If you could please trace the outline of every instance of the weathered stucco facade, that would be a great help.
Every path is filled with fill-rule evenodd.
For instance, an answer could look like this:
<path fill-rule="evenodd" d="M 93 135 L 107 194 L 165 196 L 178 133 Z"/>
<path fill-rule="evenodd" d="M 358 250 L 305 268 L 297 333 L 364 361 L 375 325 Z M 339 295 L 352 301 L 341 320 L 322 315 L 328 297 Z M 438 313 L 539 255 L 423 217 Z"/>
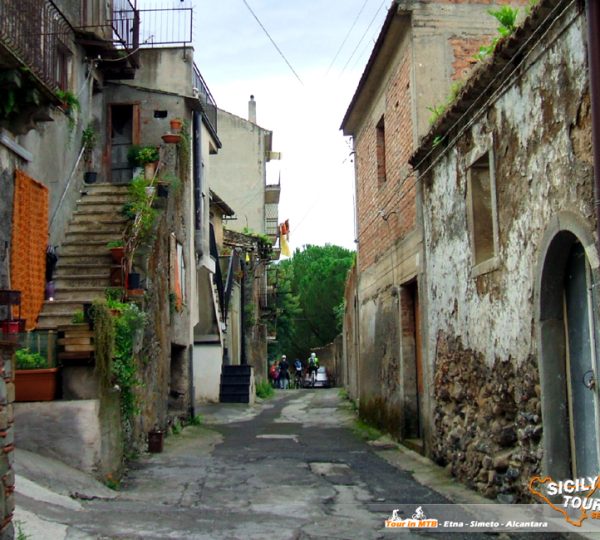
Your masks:
<path fill-rule="evenodd" d="M 504 502 L 526 501 L 529 496 L 527 485 L 534 473 L 544 472 L 564 479 L 597 471 L 597 441 L 593 391 L 585 387 L 582 354 L 585 338 L 571 336 L 583 312 L 589 332 L 590 371 L 595 372 L 595 340 L 598 318 L 593 284 L 597 282 L 598 254 L 593 240 L 595 224 L 591 138 L 591 123 L 585 16 L 572 4 L 558 17 L 560 2 L 541 2 L 516 35 L 503 43 L 492 60 L 478 69 L 448 113 L 431 131 L 412 160 L 422 173 L 427 323 L 425 338 L 433 397 L 432 456 L 443 464 L 448 464 L 456 476 L 481 492 Z M 577 264 L 585 259 L 586 294 L 573 292 Z M 583 417 L 594 435 L 579 436 Z M 431 150 L 434 136 L 445 138 Z M 489 226 L 487 234 L 481 227 L 485 220 Z M 572 313 L 571 296 L 578 307 Z M 488 185 L 485 194 L 478 186 Z M 486 255 L 480 258 L 485 243 Z"/>
<path fill-rule="evenodd" d="M 353 136 L 356 175 L 357 267 L 354 280 L 355 292 L 347 290 L 347 310 L 345 332 L 346 365 L 343 371 L 353 397 L 359 398 L 361 415 L 400 438 L 413 439 L 418 450 L 426 451 L 430 437 L 428 417 L 430 397 L 425 382 L 431 377 L 424 362 L 425 345 L 422 341 L 425 323 L 422 316 L 423 264 L 422 230 L 419 209 L 419 186 L 408 162 L 418 139 L 429 127 L 430 107 L 445 100 L 452 80 L 467 70 L 478 44 L 494 35 L 496 22 L 487 12 L 495 2 L 399 2 L 392 3 L 382 30 L 342 125 L 344 134 Z"/>

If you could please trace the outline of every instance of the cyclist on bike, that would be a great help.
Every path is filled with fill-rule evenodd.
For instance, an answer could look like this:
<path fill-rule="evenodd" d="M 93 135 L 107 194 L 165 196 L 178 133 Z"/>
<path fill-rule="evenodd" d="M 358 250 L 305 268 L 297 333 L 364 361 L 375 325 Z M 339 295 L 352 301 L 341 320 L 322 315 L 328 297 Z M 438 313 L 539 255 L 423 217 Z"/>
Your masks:
<path fill-rule="evenodd" d="M 308 373 L 313 385 L 314 387 L 314 378 L 316 377 L 316 373 L 319 367 L 319 361 L 314 352 L 313 351 L 307 361 L 308 367 Z"/>
<path fill-rule="evenodd" d="M 300 359 L 296 358 L 294 364 L 295 371 L 295 375 L 294 379 L 295 385 L 296 388 L 300 388 L 302 385 L 302 379 L 303 367 L 302 363 Z"/>

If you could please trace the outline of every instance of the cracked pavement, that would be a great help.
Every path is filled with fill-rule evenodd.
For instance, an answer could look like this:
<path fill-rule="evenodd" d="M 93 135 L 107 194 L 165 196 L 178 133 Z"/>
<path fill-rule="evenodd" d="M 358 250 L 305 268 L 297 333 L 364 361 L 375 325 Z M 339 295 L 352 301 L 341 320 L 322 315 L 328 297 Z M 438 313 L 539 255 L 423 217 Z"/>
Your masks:
<path fill-rule="evenodd" d="M 384 523 L 394 505 L 444 503 L 469 501 L 470 494 L 464 489 L 449 490 L 451 500 L 431 488 L 437 473 L 428 472 L 434 468 L 421 458 L 410 457 L 408 453 L 368 444 L 351 430 L 354 414 L 343 405 L 336 389 L 279 391 L 275 398 L 254 407 L 224 404 L 203 406 L 204 425 L 186 427 L 181 434 L 168 437 L 162 454 L 147 454 L 132 463 L 119 491 L 113 492 L 91 481 L 85 487 L 80 483 L 70 488 L 64 472 L 62 490 L 54 478 L 44 478 L 43 467 L 33 465 L 35 459 L 29 457 L 29 466 L 20 465 L 17 456 L 17 508 L 15 519 L 30 540 L 161 539 L 227 540 L 232 539 L 373 539 L 397 537 L 400 532 L 384 529 Z M 38 493 L 28 482 L 28 478 L 57 491 L 54 499 L 41 486 Z M 489 538 L 490 534 L 454 533 L 452 538 Z M 441 536 L 433 533 L 409 531 L 411 538 Z M 539 535 L 535 538 L 561 538 L 557 535 Z M 77 492 L 77 499 L 65 496 Z M 509 535 L 492 535 L 502 539 Z"/>

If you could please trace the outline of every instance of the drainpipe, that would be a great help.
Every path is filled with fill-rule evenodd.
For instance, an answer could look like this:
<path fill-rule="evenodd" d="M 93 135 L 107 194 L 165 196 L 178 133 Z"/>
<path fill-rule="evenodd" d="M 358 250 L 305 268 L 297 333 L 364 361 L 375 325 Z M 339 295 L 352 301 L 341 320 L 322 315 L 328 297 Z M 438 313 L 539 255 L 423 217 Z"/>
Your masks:
<path fill-rule="evenodd" d="M 192 151 L 193 157 L 193 175 L 194 197 L 194 228 L 195 248 L 196 254 L 199 258 L 203 256 L 203 206 L 202 188 L 203 180 L 202 145 L 202 122 L 201 113 L 194 111 L 193 116 L 193 147 Z"/>
<path fill-rule="evenodd" d="M 240 360 L 241 365 L 247 365 L 246 348 L 246 317 L 244 308 L 246 299 L 245 300 L 246 289 L 245 285 L 247 269 L 247 266 L 242 256 L 240 258 L 240 264 L 242 271 L 242 277 L 240 281 L 241 285 L 240 295 L 241 299 L 240 322 L 241 329 Z"/>
<path fill-rule="evenodd" d="M 588 30 L 588 50 L 589 76 L 592 123 L 592 136 L 594 167 L 594 196 L 595 198 L 594 205 L 596 213 L 596 245 L 598 253 L 600 253 L 600 102 L 598 94 L 600 91 L 600 85 L 598 85 L 598 77 L 600 77 L 600 6 L 597 0 L 588 0 L 586 3 L 587 10 Z"/>

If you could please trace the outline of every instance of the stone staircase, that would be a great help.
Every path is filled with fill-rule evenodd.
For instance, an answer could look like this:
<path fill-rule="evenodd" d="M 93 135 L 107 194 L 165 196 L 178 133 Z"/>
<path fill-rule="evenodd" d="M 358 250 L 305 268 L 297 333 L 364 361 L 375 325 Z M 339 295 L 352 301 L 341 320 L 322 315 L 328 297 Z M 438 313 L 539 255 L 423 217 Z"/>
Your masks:
<path fill-rule="evenodd" d="M 220 403 L 252 403 L 254 398 L 253 377 L 253 368 L 249 365 L 223 365 L 222 369 L 220 387 Z"/>
<path fill-rule="evenodd" d="M 105 289 L 111 286 L 110 280 L 112 260 L 107 245 L 109 241 L 121 238 L 127 219 L 121 215 L 121 209 L 127 198 L 127 186 L 100 183 L 85 186 L 67 229 L 65 240 L 58 251 L 59 258 L 53 278 L 55 285 L 54 301 L 46 301 L 39 317 L 37 330 L 54 330 L 71 323 L 74 314 L 83 309 L 83 304 L 105 296 Z"/>

